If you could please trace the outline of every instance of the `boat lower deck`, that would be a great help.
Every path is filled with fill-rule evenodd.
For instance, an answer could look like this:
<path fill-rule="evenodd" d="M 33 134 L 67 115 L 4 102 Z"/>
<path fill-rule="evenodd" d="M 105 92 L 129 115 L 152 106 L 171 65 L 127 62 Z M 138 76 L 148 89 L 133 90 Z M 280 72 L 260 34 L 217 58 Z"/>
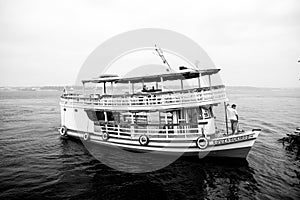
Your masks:
<path fill-rule="evenodd" d="M 151 141 L 151 137 L 144 145 L 139 139 L 130 140 L 121 138 L 109 138 L 109 136 L 102 133 L 89 132 L 90 133 L 73 130 L 68 130 L 65 135 L 73 137 L 78 138 L 85 142 L 89 142 L 105 146 L 115 147 L 129 151 L 143 153 L 147 152 L 169 155 L 199 156 L 197 157 L 201 158 L 208 156 L 211 157 L 221 157 L 242 158 L 246 158 L 258 135 L 260 130 L 249 131 L 235 135 L 211 139 L 208 139 L 207 145 L 199 145 L 198 140 L 203 137 L 195 138 L 189 138 L 189 140 L 179 140 L 176 138 L 171 138 L 167 142 L 166 140 L 158 141 Z"/>

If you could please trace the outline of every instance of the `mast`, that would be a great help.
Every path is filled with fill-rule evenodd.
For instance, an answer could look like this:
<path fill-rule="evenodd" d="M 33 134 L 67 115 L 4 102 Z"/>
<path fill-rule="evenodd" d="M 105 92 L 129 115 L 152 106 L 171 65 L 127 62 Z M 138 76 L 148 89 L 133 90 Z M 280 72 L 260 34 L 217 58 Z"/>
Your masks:
<path fill-rule="evenodd" d="M 162 60 L 164 64 L 167 64 L 169 69 L 170 72 L 171 70 L 171 68 L 169 64 L 163 54 L 163 52 L 161 48 L 158 49 L 157 45 L 155 43 L 155 49 L 158 54 Z"/>

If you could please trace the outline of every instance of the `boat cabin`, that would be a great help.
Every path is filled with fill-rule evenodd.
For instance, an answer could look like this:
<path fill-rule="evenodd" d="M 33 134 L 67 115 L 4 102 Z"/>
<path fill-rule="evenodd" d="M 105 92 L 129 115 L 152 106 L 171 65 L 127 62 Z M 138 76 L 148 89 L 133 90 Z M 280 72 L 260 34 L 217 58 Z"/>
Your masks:
<path fill-rule="evenodd" d="M 130 77 L 120 78 L 116 75 L 103 75 L 98 78 L 83 81 L 82 80 L 86 106 L 85 110 L 88 116 L 94 123 L 100 127 L 118 127 L 132 129 L 136 132 L 140 129 L 148 131 L 162 130 L 170 133 L 179 132 L 200 132 L 207 135 L 215 133 L 215 128 L 213 106 L 218 104 L 226 99 L 226 97 L 223 85 L 211 85 L 211 76 L 219 72 L 219 69 L 210 69 L 208 70 L 198 70 L 137 77 Z M 96 93 L 86 95 L 85 86 L 88 83 L 102 84 L 102 94 Z M 192 88 L 186 89 L 184 86 L 184 80 L 197 80 L 197 85 Z M 202 76 L 208 76 L 208 85 L 204 86 Z M 179 82 L 180 88 L 171 87 L 174 80 Z M 168 81 L 172 83 L 170 88 L 165 87 Z M 153 85 L 147 89 L 147 85 Z M 110 86 L 110 91 L 106 88 Z"/>

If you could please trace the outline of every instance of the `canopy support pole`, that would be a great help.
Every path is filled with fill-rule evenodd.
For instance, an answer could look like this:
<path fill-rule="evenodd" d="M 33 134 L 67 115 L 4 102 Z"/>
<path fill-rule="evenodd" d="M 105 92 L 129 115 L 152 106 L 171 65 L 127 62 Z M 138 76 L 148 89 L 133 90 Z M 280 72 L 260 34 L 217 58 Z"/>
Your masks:
<path fill-rule="evenodd" d="M 208 75 L 209 80 L 209 84 L 210 90 L 212 86 L 211 81 L 211 75 Z"/>
<path fill-rule="evenodd" d="M 226 129 L 226 133 L 228 136 L 228 122 L 227 111 L 227 107 L 226 102 L 224 102 L 225 112 L 225 117 Z"/>
<path fill-rule="evenodd" d="M 103 92 L 105 95 L 106 93 L 106 82 L 103 82 L 103 87 L 104 85 Z"/>
<path fill-rule="evenodd" d="M 180 78 L 181 82 L 181 90 L 183 90 L 183 80 L 181 79 Z"/>
<path fill-rule="evenodd" d="M 200 82 L 201 73 L 199 73 L 198 80 L 198 87 L 201 88 L 201 80 Z"/>
<path fill-rule="evenodd" d="M 162 89 L 163 92 L 164 90 L 164 86 L 163 77 L 160 77 L 161 81 Z"/>
<path fill-rule="evenodd" d="M 130 87 L 131 83 L 132 82 L 128 81 L 128 93 L 131 94 L 131 88 Z"/>
<path fill-rule="evenodd" d="M 132 83 L 132 94 L 134 94 L 134 83 Z"/>
<path fill-rule="evenodd" d="M 83 83 L 83 94 L 85 97 L 85 83 Z"/>

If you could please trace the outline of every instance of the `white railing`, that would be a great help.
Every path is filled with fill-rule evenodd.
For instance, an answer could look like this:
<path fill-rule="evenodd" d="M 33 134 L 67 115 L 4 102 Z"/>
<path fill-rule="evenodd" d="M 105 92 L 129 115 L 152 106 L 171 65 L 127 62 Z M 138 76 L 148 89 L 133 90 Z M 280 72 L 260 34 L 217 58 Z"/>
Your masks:
<path fill-rule="evenodd" d="M 181 91 L 168 92 L 154 93 L 147 93 L 128 95 L 108 95 L 96 96 L 85 97 L 76 95 L 64 94 L 61 99 L 66 103 L 77 104 L 91 105 L 95 106 L 110 107 L 118 106 L 123 107 L 136 107 L 158 105 L 165 105 L 163 106 L 178 104 L 184 104 L 197 103 L 211 101 L 224 101 L 226 98 L 225 88 L 221 86 L 216 86 L 200 90 L 196 89 Z"/>
<path fill-rule="evenodd" d="M 110 138 L 111 137 L 117 138 L 132 139 L 137 139 L 142 135 L 146 135 L 150 138 L 155 139 L 155 138 L 164 139 L 172 138 L 173 139 L 188 139 L 192 140 L 197 138 L 205 135 L 203 135 L 203 131 L 204 125 L 194 125 L 194 127 L 177 125 L 170 128 L 171 126 L 166 124 L 165 128 L 160 128 L 157 126 L 146 126 L 141 128 L 133 125 L 128 125 L 128 127 L 124 127 L 119 125 L 112 126 L 107 124 L 103 125 L 96 125 L 95 123 L 95 131 L 100 133 L 98 134 L 101 135 L 103 134 L 100 132 L 104 132 L 109 133 Z"/>

